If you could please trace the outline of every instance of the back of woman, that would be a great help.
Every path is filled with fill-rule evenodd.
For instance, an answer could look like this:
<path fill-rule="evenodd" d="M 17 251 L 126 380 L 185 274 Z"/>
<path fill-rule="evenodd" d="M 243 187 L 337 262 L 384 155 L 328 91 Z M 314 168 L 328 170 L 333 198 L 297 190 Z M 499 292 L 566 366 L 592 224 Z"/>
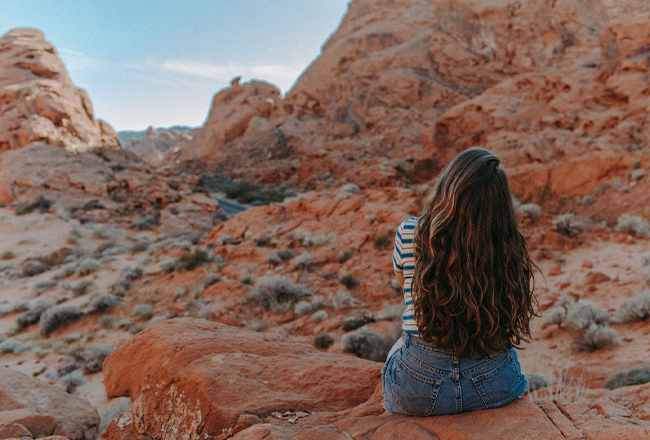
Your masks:
<path fill-rule="evenodd" d="M 532 269 L 535 265 L 530 259 L 523 234 L 519 231 L 507 178 L 497 156 L 481 148 L 470 148 L 457 156 L 440 174 L 426 202 L 422 215 L 404 220 L 397 229 L 393 257 L 394 271 L 403 288 L 406 309 L 403 318 L 403 335 L 390 352 L 382 370 L 384 406 L 389 414 L 396 413 L 425 416 L 491 408 L 505 405 L 523 394 L 527 388 L 527 381 L 521 371 L 515 348 L 530 337 L 530 320 L 537 312 Z"/>

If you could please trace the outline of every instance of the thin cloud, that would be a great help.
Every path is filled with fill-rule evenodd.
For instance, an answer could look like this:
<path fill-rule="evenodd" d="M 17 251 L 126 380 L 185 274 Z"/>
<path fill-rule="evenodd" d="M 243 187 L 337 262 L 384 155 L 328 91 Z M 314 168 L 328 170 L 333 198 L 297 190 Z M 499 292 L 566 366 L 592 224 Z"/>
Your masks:
<path fill-rule="evenodd" d="M 95 58 L 88 56 L 83 52 L 62 48 L 58 48 L 59 55 L 70 72 L 78 72 L 95 70 L 101 68 L 104 64 L 103 62 Z"/>
<path fill-rule="evenodd" d="M 248 65 L 230 63 L 223 65 L 187 60 L 166 60 L 161 64 L 162 69 L 170 72 L 222 81 L 226 82 L 237 76 L 240 76 L 245 79 L 258 79 L 265 80 L 277 85 L 283 91 L 288 89 L 300 74 L 304 67 L 298 67 L 281 64 L 270 64 Z"/>

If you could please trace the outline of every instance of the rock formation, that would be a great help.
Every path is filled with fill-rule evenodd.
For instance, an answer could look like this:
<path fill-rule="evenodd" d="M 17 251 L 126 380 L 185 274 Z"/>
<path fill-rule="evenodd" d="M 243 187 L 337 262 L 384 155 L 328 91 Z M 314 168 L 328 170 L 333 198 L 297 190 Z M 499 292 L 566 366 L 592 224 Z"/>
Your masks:
<path fill-rule="evenodd" d="M 379 371 L 381 364 L 339 355 L 321 353 L 307 344 L 199 320 L 178 319 L 158 324 L 144 331 L 112 354 L 103 365 L 108 396 L 130 396 L 135 400 L 132 413 L 117 417 L 102 438 L 114 440 L 140 434 L 164 440 L 179 439 L 257 439 L 261 438 L 294 439 L 380 439 L 391 438 L 454 439 L 515 438 L 519 439 L 596 438 L 609 439 L 650 437 L 650 423 L 635 418 L 631 411 L 607 399 L 592 403 L 554 403 L 548 400 L 534 402 L 526 397 L 506 407 L 451 416 L 424 418 L 382 415 Z"/>
<path fill-rule="evenodd" d="M 143 137 L 134 139 L 128 142 L 123 149 L 130 151 L 137 156 L 152 166 L 157 167 L 172 164 L 183 149 L 185 144 L 193 139 L 193 134 L 183 131 L 172 129 L 156 129 L 150 126 Z"/>
<path fill-rule="evenodd" d="M 95 118 L 91 101 L 88 95 L 85 91 L 74 86 L 54 47 L 45 40 L 42 32 L 34 29 L 14 29 L 0 38 L 0 135 L 0 151 L 17 149 L 37 141 L 45 142 L 74 151 L 86 151 L 95 147 L 119 148 L 119 141 L 116 133 L 107 122 Z"/>
<path fill-rule="evenodd" d="M 7 368 L 0 368 L 0 438 L 40 438 L 50 436 L 62 436 L 71 440 L 94 440 L 98 434 L 99 416 L 96 410 L 85 401 L 79 398 L 68 394 L 59 388 L 46 384 L 17 371 Z"/>

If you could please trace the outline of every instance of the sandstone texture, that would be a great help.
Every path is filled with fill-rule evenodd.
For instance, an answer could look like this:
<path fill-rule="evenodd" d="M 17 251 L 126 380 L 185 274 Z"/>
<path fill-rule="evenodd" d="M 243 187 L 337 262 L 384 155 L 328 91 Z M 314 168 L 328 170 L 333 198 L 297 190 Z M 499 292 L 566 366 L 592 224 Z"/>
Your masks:
<path fill-rule="evenodd" d="M 88 95 L 85 91 L 74 86 L 55 48 L 45 40 L 42 32 L 34 29 L 13 29 L 0 38 L 0 69 L 3 73 L 0 77 L 0 151 L 17 149 L 38 141 L 45 142 L 74 151 L 85 151 L 97 147 L 119 148 L 120 144 L 117 134 L 105 121 L 95 118 L 91 101 Z"/>
<path fill-rule="evenodd" d="M 98 432 L 99 416 L 96 410 L 85 401 L 77 397 L 69 395 L 59 388 L 44 383 L 17 371 L 7 368 L 2 368 L 0 376 L 0 432 L 1 438 L 23 437 L 36 438 L 55 436 L 59 439 L 67 438 L 71 440 L 91 440 L 96 438 Z"/>
<path fill-rule="evenodd" d="M 140 434 L 162 439 L 186 438 L 247 439 L 271 438 L 284 439 L 385 439 L 392 438 L 453 439 L 515 438 L 519 439 L 596 438 L 621 439 L 650 437 L 650 423 L 635 418 L 630 410 L 609 400 L 592 403 L 556 404 L 549 400 L 534 402 L 526 397 L 506 407 L 451 416 L 424 418 L 382 415 L 380 387 L 378 383 L 380 364 L 342 355 L 324 354 L 303 343 L 200 320 L 178 319 L 155 325 L 134 338 L 111 355 L 103 365 L 108 396 L 130 395 L 135 401 L 132 413 L 116 417 L 103 439 L 119 439 Z"/>

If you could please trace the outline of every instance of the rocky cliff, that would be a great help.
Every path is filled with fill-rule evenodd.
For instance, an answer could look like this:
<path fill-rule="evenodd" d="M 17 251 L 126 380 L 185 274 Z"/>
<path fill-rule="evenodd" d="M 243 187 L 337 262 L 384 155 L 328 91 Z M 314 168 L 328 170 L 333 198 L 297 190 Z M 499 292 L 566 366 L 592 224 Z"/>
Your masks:
<path fill-rule="evenodd" d="M 102 120 L 95 118 L 91 101 L 88 95 L 85 91 L 74 86 L 54 46 L 45 40 L 42 32 L 34 29 L 15 29 L 0 37 L 0 151 L 22 148 L 33 142 L 40 141 L 75 151 L 86 151 L 95 147 L 119 148 L 119 140 L 116 133 L 109 124 Z"/>

